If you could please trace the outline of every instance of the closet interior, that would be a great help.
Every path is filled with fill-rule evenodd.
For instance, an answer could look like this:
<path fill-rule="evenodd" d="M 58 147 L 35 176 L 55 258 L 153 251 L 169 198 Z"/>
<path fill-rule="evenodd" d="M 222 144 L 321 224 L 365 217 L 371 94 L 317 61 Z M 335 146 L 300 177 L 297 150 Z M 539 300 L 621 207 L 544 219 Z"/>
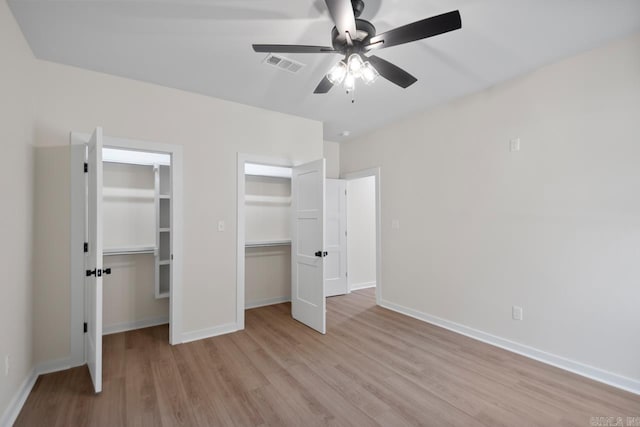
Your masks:
<path fill-rule="evenodd" d="M 245 163 L 245 308 L 247 309 L 289 301 L 291 294 L 291 168 Z"/>
<path fill-rule="evenodd" d="M 171 179 L 171 155 L 165 154 L 103 148 L 103 246 L 104 266 L 111 269 L 111 275 L 104 276 L 103 333 L 107 334 L 167 323 L 169 322 L 169 297 L 171 285 L 172 224 Z"/>

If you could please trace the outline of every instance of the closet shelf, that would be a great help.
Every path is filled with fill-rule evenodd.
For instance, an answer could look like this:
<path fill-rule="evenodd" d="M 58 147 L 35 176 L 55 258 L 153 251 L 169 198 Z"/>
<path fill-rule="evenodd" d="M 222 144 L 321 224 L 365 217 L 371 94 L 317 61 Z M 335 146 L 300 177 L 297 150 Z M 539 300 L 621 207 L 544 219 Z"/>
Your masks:
<path fill-rule="evenodd" d="M 247 194 L 245 197 L 245 204 L 272 205 L 280 205 L 287 206 L 291 205 L 292 196 L 273 196 L 251 195 Z"/>
<path fill-rule="evenodd" d="M 245 242 L 245 247 L 249 248 L 258 247 L 284 246 L 291 245 L 291 239 L 287 239 L 283 240 L 261 241 Z"/>
<path fill-rule="evenodd" d="M 169 195 L 162 195 L 162 194 L 158 196 L 160 200 L 161 199 L 167 199 L 167 200 L 171 198 L 171 196 Z"/>
<path fill-rule="evenodd" d="M 159 232 L 170 232 L 170 228 L 159 228 Z"/>
<path fill-rule="evenodd" d="M 158 263 L 158 265 L 170 265 L 170 260 L 160 260 Z"/>
<path fill-rule="evenodd" d="M 103 256 L 125 255 L 132 254 L 144 254 L 149 253 L 154 255 L 157 250 L 156 246 L 142 246 L 140 247 L 136 247 L 114 248 L 107 248 L 103 249 Z"/>

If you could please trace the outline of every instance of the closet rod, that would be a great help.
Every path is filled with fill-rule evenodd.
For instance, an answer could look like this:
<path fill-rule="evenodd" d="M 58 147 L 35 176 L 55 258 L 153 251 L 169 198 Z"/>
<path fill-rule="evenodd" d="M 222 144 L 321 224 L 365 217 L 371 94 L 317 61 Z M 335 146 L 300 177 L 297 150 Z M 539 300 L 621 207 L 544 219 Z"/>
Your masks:
<path fill-rule="evenodd" d="M 282 246 L 286 246 L 291 244 L 291 240 L 289 239 L 287 240 L 263 241 L 255 242 L 246 242 L 245 247 L 261 247 Z"/>
<path fill-rule="evenodd" d="M 157 252 L 157 248 L 153 246 L 148 247 L 143 247 L 121 248 L 115 248 L 103 249 L 103 256 L 127 255 L 132 254 L 154 254 Z"/>

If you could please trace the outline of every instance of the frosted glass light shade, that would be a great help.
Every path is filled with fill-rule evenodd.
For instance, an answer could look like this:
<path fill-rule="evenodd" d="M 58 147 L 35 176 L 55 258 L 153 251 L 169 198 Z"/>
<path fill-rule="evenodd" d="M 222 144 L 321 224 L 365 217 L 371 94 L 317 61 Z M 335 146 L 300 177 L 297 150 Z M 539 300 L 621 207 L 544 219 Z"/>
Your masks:
<path fill-rule="evenodd" d="M 342 83 L 347 73 L 347 66 L 344 61 L 340 61 L 335 65 L 331 69 L 327 75 L 327 79 L 334 85 Z"/>
<path fill-rule="evenodd" d="M 363 66 L 361 73 L 361 77 L 365 84 L 369 85 L 375 82 L 379 76 L 379 74 L 376 69 L 372 66 L 370 62 L 366 61 Z"/>

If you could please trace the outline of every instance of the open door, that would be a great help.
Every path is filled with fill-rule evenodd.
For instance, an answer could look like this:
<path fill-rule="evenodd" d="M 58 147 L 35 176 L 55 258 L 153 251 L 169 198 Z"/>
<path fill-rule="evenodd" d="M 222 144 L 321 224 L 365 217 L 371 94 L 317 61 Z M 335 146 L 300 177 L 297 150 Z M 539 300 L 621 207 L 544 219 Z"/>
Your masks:
<path fill-rule="evenodd" d="M 321 159 L 316 161 L 302 165 L 293 168 L 292 179 L 292 206 L 293 210 L 292 241 L 292 314 L 293 318 L 322 333 L 326 333 L 326 309 L 324 283 L 324 260 L 327 255 L 325 248 L 325 160 Z"/>
<path fill-rule="evenodd" d="M 347 187 L 347 181 L 338 179 L 326 179 L 326 248 L 328 255 L 325 261 L 325 293 L 326 297 L 346 294 L 348 292 L 347 285 L 347 225 L 347 209 L 346 205 L 347 201 L 346 191 Z"/>
<path fill-rule="evenodd" d="M 102 128 L 97 127 L 88 143 L 87 158 L 87 206 L 88 250 L 86 258 L 85 297 L 85 320 L 86 324 L 85 345 L 85 353 L 87 363 L 96 393 L 102 392 L 102 318 L 103 296 L 102 280 L 103 270 L 103 246 L 102 199 L 103 175 L 102 152 Z"/>

